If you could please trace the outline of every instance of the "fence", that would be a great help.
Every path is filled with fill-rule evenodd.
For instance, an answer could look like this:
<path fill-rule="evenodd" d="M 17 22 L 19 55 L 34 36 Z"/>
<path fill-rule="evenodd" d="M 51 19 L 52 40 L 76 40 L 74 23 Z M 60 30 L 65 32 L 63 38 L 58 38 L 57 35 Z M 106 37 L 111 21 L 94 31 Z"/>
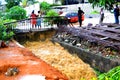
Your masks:
<path fill-rule="evenodd" d="M 9 28 L 7 29 L 14 29 L 15 31 L 19 31 L 17 30 L 24 32 L 31 30 L 35 31 L 48 28 L 55 28 L 61 25 L 67 25 L 67 21 L 66 23 L 67 20 L 64 19 L 66 18 L 62 16 L 59 16 L 55 17 L 45 17 L 33 18 L 29 18 L 25 19 L 12 22 L 3 24 L 5 25 Z M 32 20 L 34 20 L 36 23 L 35 25 L 32 24 Z M 37 22 L 39 20 L 40 20 L 39 24 L 41 25 L 39 27 L 37 24 Z"/>

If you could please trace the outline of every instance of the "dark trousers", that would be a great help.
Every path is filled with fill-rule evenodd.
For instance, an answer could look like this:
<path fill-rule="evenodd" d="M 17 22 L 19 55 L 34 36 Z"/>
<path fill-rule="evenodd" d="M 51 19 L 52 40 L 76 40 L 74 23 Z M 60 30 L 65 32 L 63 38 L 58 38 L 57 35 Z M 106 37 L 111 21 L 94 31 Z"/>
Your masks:
<path fill-rule="evenodd" d="M 79 19 L 79 24 L 81 28 L 82 25 L 82 21 L 83 20 Z"/>
<path fill-rule="evenodd" d="M 115 19 L 115 23 L 118 24 L 119 24 L 119 16 L 118 15 L 114 15 Z"/>
<path fill-rule="evenodd" d="M 103 13 L 100 17 L 100 19 L 99 23 L 101 24 L 102 23 L 104 18 L 104 14 Z"/>

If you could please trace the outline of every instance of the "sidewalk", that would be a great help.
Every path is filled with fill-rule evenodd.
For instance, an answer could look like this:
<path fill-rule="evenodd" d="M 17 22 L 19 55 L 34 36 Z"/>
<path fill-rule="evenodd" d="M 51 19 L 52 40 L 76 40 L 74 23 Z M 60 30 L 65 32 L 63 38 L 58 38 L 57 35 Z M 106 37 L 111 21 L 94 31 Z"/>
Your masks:
<path fill-rule="evenodd" d="M 83 26 L 86 26 L 90 23 L 92 23 L 94 27 L 96 24 L 99 24 L 99 21 L 100 17 L 94 17 L 96 18 L 92 17 L 94 18 L 85 18 L 85 20 L 83 22 Z M 110 13 L 105 13 L 105 17 L 103 21 L 103 23 L 114 23 L 115 22 L 114 18 L 114 14 Z"/>

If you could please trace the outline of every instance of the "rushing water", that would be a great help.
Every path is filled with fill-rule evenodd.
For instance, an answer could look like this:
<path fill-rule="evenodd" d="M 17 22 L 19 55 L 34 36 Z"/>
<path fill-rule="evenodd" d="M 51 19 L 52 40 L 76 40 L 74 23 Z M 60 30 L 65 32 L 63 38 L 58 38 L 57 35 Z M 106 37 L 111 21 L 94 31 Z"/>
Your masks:
<path fill-rule="evenodd" d="M 62 72 L 64 74 L 71 80 L 89 80 L 94 77 L 95 79 L 96 77 L 96 75 L 94 71 L 89 65 L 85 63 L 75 54 L 72 55 L 66 50 L 57 43 L 52 43 L 51 41 L 47 40 L 46 41 L 28 42 L 25 43 L 24 46 L 29 49 L 38 57 L 42 59 L 46 62 L 52 66 L 56 68 Z"/>

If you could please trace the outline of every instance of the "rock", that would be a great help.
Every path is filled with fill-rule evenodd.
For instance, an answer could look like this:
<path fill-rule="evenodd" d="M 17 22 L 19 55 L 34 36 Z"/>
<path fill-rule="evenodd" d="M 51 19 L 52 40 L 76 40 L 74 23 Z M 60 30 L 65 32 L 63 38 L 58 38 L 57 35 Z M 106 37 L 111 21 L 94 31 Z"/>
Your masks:
<path fill-rule="evenodd" d="M 75 40 L 73 40 L 72 43 L 73 46 L 77 44 L 77 41 Z"/>
<path fill-rule="evenodd" d="M 5 71 L 5 75 L 8 76 L 13 76 L 18 74 L 19 70 L 16 68 L 9 68 L 8 68 L 6 73 Z"/>
<path fill-rule="evenodd" d="M 82 45 L 79 43 L 77 43 L 76 46 L 79 47 Z"/>
<path fill-rule="evenodd" d="M 67 39 L 63 40 L 67 43 L 71 42 Z"/>
<path fill-rule="evenodd" d="M 0 43 L 0 47 L 3 48 L 4 48 L 8 47 L 4 41 L 1 41 Z"/>

